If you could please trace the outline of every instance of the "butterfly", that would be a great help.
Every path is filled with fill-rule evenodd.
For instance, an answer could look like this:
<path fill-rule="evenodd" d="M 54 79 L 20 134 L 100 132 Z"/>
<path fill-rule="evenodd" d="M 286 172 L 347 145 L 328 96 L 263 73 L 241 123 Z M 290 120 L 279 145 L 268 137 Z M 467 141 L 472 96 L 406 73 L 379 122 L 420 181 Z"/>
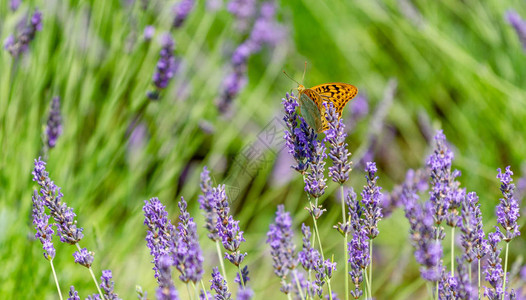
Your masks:
<path fill-rule="evenodd" d="M 298 89 L 299 95 L 300 113 L 310 127 L 316 130 L 316 132 L 322 132 L 328 129 L 328 123 L 326 119 L 326 114 L 327 114 L 324 103 L 332 103 L 340 120 L 343 109 L 348 102 L 357 95 L 358 89 L 352 85 L 344 83 L 328 83 L 315 86 L 311 88 L 305 88 L 303 85 L 299 84 Z"/>

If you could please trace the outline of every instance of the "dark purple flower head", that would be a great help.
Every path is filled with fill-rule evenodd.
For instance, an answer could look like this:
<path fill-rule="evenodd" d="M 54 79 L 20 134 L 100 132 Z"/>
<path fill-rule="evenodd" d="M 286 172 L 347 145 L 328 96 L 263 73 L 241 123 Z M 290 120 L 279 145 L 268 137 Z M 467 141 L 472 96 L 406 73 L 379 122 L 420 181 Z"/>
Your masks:
<path fill-rule="evenodd" d="M 159 286 L 157 289 L 156 295 L 158 300 L 179 300 L 178 293 L 174 285 L 171 274 L 171 269 L 173 262 L 169 255 L 162 255 L 159 259 L 158 265 L 159 269 L 158 268 L 159 275 L 158 280 Z"/>
<path fill-rule="evenodd" d="M 70 286 L 70 289 L 68 293 L 69 297 L 68 296 L 67 300 L 80 300 L 80 298 L 77 291 L 75 290 L 74 286 Z"/>
<path fill-rule="evenodd" d="M 378 222 L 383 216 L 381 210 L 381 205 L 382 195 L 380 191 L 381 187 L 377 186 L 376 182 L 378 178 L 376 175 L 377 170 L 375 162 L 367 162 L 365 171 L 366 173 L 367 184 L 364 188 L 361 194 L 362 198 L 362 202 L 364 206 L 364 229 L 370 239 L 374 239 L 379 233 L 378 228 Z"/>
<path fill-rule="evenodd" d="M 90 268 L 93 262 L 94 258 L 94 253 L 90 251 L 89 251 L 85 248 L 83 248 L 79 251 L 74 252 L 73 257 L 74 255 L 74 262 L 86 267 L 86 268 Z"/>
<path fill-rule="evenodd" d="M 285 98 L 282 99 L 282 103 L 284 107 L 285 114 L 283 119 L 287 127 L 284 137 L 288 151 L 292 155 L 297 164 L 291 167 L 302 174 L 308 169 L 308 164 L 312 159 L 313 155 L 312 155 L 314 148 L 318 142 L 317 139 L 317 134 L 311 129 L 307 125 L 303 118 L 299 117 L 296 111 L 298 104 L 296 99 L 293 93 L 287 93 Z M 300 125 L 298 128 L 298 121 Z"/>
<path fill-rule="evenodd" d="M 144 224 L 148 227 L 146 238 L 147 244 L 153 259 L 152 262 L 154 265 L 155 276 L 159 281 L 159 260 L 161 256 L 170 254 L 174 246 L 172 238 L 175 229 L 168 218 L 165 206 L 160 202 L 158 198 L 154 197 L 147 201 L 143 207 L 145 218 Z"/>
<path fill-rule="evenodd" d="M 500 299 L 503 293 L 502 288 L 502 284 L 504 273 L 501 262 L 500 253 L 502 249 L 498 245 L 501 240 L 502 234 L 497 226 L 496 231 L 488 234 L 488 259 L 486 263 L 484 274 L 485 274 L 485 278 L 492 287 L 486 287 L 484 295 L 491 299 Z"/>
<path fill-rule="evenodd" d="M 203 210 L 205 217 L 205 228 L 209 231 L 208 236 L 211 240 L 215 241 L 220 239 L 217 230 L 217 213 L 215 209 L 215 199 L 213 191 L 212 184 L 209 173 L 210 173 L 205 166 L 200 176 L 200 187 L 203 194 L 198 196 L 198 201 L 200 205 L 200 209 Z"/>
<path fill-rule="evenodd" d="M 228 288 L 226 282 L 223 278 L 219 272 L 217 267 L 213 268 L 211 283 L 211 289 L 216 293 L 213 297 L 217 300 L 230 300 L 231 298 L 231 294 L 228 290 Z"/>
<path fill-rule="evenodd" d="M 158 98 L 159 90 L 165 89 L 168 85 L 169 82 L 173 77 L 177 70 L 178 66 L 176 59 L 174 55 L 174 41 L 169 33 L 166 33 L 161 36 L 161 42 L 162 48 L 160 51 L 160 56 L 156 66 L 157 70 L 154 74 L 152 79 L 157 91 L 151 92 L 149 93 L 149 97 L 154 100 Z"/>
<path fill-rule="evenodd" d="M 319 198 L 323 195 L 326 188 L 326 180 L 324 177 L 325 160 L 327 156 L 326 151 L 326 146 L 322 143 L 316 143 L 314 150 L 312 159 L 309 162 L 309 167 L 304 178 L 305 186 L 305 191 L 315 198 Z"/>
<path fill-rule="evenodd" d="M 57 229 L 57 233 L 60 237 L 61 242 L 72 244 L 78 243 L 83 237 L 83 228 L 77 228 L 77 221 L 74 219 L 76 215 L 73 211 L 73 209 L 67 206 L 62 200 L 63 195 L 60 190 L 49 177 L 49 175 L 45 168 L 46 163 L 39 158 L 37 161 L 35 158 L 35 167 L 32 173 L 34 175 L 33 180 L 37 182 L 40 187 L 39 195 L 40 199 L 44 206 L 50 210 L 50 214 L 53 218 Z"/>
<path fill-rule="evenodd" d="M 155 33 L 155 27 L 150 25 L 144 28 L 143 36 L 145 41 L 151 41 Z"/>
<path fill-rule="evenodd" d="M 112 274 L 111 270 L 104 270 L 102 271 L 101 282 L 100 287 L 103 292 L 105 299 L 112 300 L 119 300 L 118 296 L 114 291 L 114 283 L 112 280 Z"/>
<path fill-rule="evenodd" d="M 39 196 L 37 191 L 35 189 L 32 199 L 33 203 L 33 207 L 32 216 L 36 231 L 35 237 L 40 240 L 43 245 L 44 253 L 44 257 L 49 260 L 54 259 L 55 255 L 55 249 L 52 242 L 54 231 L 48 223 L 50 216 L 45 213 L 45 209 L 44 204 L 41 197 Z"/>
<path fill-rule="evenodd" d="M 174 18 L 173 25 L 174 28 L 178 28 L 182 26 L 184 22 L 185 21 L 192 10 L 194 6 L 195 2 L 194 0 L 182 0 L 177 4 L 173 7 L 175 16 Z"/>
<path fill-rule="evenodd" d="M 333 166 L 329 167 L 329 176 L 335 182 L 342 184 L 349 179 L 349 173 L 351 170 L 352 162 L 349 161 L 350 154 L 347 148 L 347 144 L 345 140 L 347 136 L 345 132 L 345 126 L 342 120 L 340 120 L 335 108 L 331 103 L 329 107 L 324 103 L 327 113 L 326 117 L 329 128 L 326 132 L 326 136 L 324 140 L 330 143 L 330 150 L 328 155 L 331 159 L 333 163 Z"/>
<path fill-rule="evenodd" d="M 10 0 L 10 8 L 13 12 L 17 10 L 21 3 L 21 0 Z"/>
<path fill-rule="evenodd" d="M 60 111 L 60 97 L 54 97 L 51 104 L 51 108 L 47 122 L 46 130 L 47 146 L 51 148 L 55 147 L 58 137 L 62 134 L 62 119 Z"/>
<path fill-rule="evenodd" d="M 295 249 L 295 246 L 293 241 L 294 235 L 292 228 L 292 220 L 290 216 L 290 213 L 285 211 L 284 205 L 279 205 L 276 214 L 275 221 L 269 226 L 269 230 L 267 233 L 267 238 L 266 242 L 270 245 L 273 261 L 274 273 L 280 278 L 285 279 L 289 272 L 295 268 L 297 264 L 297 260 L 294 253 Z"/>
<path fill-rule="evenodd" d="M 6 39 L 4 43 L 4 47 L 12 56 L 16 58 L 21 54 L 27 51 L 30 43 L 35 38 L 36 32 L 42 30 L 42 15 L 39 10 L 35 10 L 34 14 L 32 15 L 29 23 L 26 27 L 22 29 L 21 33 L 17 35 L 16 40 L 14 36 L 10 36 Z"/>
<path fill-rule="evenodd" d="M 439 225 L 446 220 L 448 225 L 455 227 L 460 225 L 461 219 L 458 215 L 461 202 L 465 195 L 465 191 L 459 188 L 460 183 L 454 179 L 460 175 L 460 172 L 456 170 L 452 172 L 451 167 L 454 154 L 449 148 L 446 143 L 446 138 L 441 130 L 435 135 L 436 147 L 430 156 L 427 161 L 427 166 L 430 170 L 431 174 L 431 181 L 430 200 L 433 205 L 433 216 L 437 225 Z M 442 236 L 442 227 L 437 231 L 438 236 Z"/>
<path fill-rule="evenodd" d="M 513 26 L 515 30 L 524 49 L 526 49 L 526 21 L 524 21 L 518 13 L 512 10 L 508 10 L 505 16 L 509 24 Z"/>
<path fill-rule="evenodd" d="M 179 205 L 180 212 L 177 236 L 175 238 L 176 242 L 173 251 L 173 256 L 174 264 L 181 274 L 179 277 L 181 281 L 187 283 L 190 281 L 197 283 L 202 278 L 203 272 L 203 267 L 202 265 L 204 260 L 199 243 L 196 224 L 187 211 L 187 203 L 182 196 Z"/>
<path fill-rule="evenodd" d="M 234 282 L 238 284 L 240 289 L 241 289 L 248 284 L 246 283 L 250 280 L 248 266 L 245 265 L 240 271 L 242 275 L 243 280 L 242 282 L 240 276 L 239 271 L 236 275 Z"/>
<path fill-rule="evenodd" d="M 485 238 L 485 234 L 482 227 L 482 215 L 480 209 L 479 199 L 476 193 L 472 192 L 467 195 L 463 204 L 461 212 L 463 222 L 460 228 L 462 233 L 461 236 L 461 243 L 464 250 L 463 258 L 469 263 L 470 263 L 476 258 L 480 260 L 486 253 L 487 246 Z"/>
<path fill-rule="evenodd" d="M 501 183 L 500 189 L 504 198 L 500 198 L 500 202 L 497 208 L 497 222 L 501 225 L 504 230 L 503 235 L 503 241 L 508 242 L 515 237 L 520 235 L 517 222 L 520 214 L 519 204 L 514 195 L 515 185 L 511 182 L 514 180 L 510 177 L 513 173 L 508 166 L 503 174 L 499 167 L 497 178 L 500 179 Z"/>
<path fill-rule="evenodd" d="M 369 264 L 370 260 L 369 255 L 369 239 L 365 230 L 359 229 L 354 232 L 351 242 L 348 243 L 348 250 L 350 269 L 349 273 L 351 281 L 354 285 L 354 290 L 351 290 L 351 295 L 357 300 L 363 293 L 360 287 L 363 280 L 363 274 L 365 269 Z"/>

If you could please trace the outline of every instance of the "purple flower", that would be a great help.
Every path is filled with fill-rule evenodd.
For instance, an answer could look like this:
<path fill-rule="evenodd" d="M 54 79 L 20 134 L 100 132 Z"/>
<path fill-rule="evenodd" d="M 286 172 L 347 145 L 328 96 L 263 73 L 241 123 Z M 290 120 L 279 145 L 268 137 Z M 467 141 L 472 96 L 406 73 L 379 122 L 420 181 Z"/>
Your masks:
<path fill-rule="evenodd" d="M 320 260 L 320 256 L 319 251 L 312 247 L 311 242 L 311 234 L 310 227 L 302 223 L 303 245 L 302 252 L 301 250 L 298 254 L 299 261 L 303 267 L 306 271 L 315 270 Z"/>
<path fill-rule="evenodd" d="M 362 198 L 362 202 L 364 206 L 364 229 L 366 232 L 369 239 L 373 239 L 379 234 L 378 227 L 378 222 L 383 216 L 381 210 L 381 205 L 382 195 L 380 191 L 382 187 L 378 187 L 376 183 L 378 177 L 375 175 L 377 171 L 376 164 L 373 162 L 368 162 L 365 170 L 366 174 L 367 184 L 364 188 L 361 194 Z"/>
<path fill-rule="evenodd" d="M 60 111 L 60 97 L 54 97 L 51 104 L 51 108 L 47 122 L 46 130 L 47 146 L 51 148 L 55 147 L 57 139 L 62 133 L 62 119 Z"/>
<path fill-rule="evenodd" d="M 167 87 L 169 82 L 173 77 L 176 71 L 178 66 L 174 54 L 174 41 L 169 33 L 165 33 L 161 38 L 161 42 L 162 48 L 160 51 L 160 56 L 156 66 L 157 70 L 154 74 L 152 79 L 157 91 L 149 92 L 148 95 L 150 99 L 154 100 L 158 99 L 159 95 L 159 91 Z"/>
<path fill-rule="evenodd" d="M 155 33 L 155 27 L 150 25 L 144 28 L 143 36 L 145 41 L 151 41 Z"/>
<path fill-rule="evenodd" d="M 79 251 L 75 251 L 73 255 L 74 257 L 74 262 L 86 267 L 86 268 L 90 268 L 93 262 L 94 258 L 94 253 L 90 251 L 89 251 L 85 248 L 83 248 Z"/>
<path fill-rule="evenodd" d="M 402 206 L 405 201 L 407 201 L 403 198 L 407 197 L 407 191 L 415 189 L 418 193 L 428 189 L 428 182 L 429 174 L 423 169 L 415 170 L 410 169 L 406 172 L 406 176 L 404 182 L 394 187 L 390 194 L 384 194 L 382 202 L 382 214 L 386 217 L 390 216 L 393 210 L 398 207 Z"/>
<path fill-rule="evenodd" d="M 69 291 L 68 293 L 69 297 L 66 299 L 71 300 L 80 300 L 80 298 L 77 291 L 75 290 L 74 286 L 71 286 Z"/>
<path fill-rule="evenodd" d="M 158 198 L 155 197 L 146 202 L 143 208 L 145 219 L 144 223 L 148 228 L 146 237 L 147 245 L 153 258 L 152 262 L 154 265 L 155 276 L 159 281 L 159 260 L 161 256 L 169 254 L 174 246 L 172 238 L 175 228 L 167 217 L 167 213 L 164 205 L 162 205 Z"/>
<path fill-rule="evenodd" d="M 216 241 L 220 239 L 217 230 L 217 213 L 215 209 L 215 200 L 211 180 L 209 174 L 209 172 L 205 166 L 200 176 L 200 187 L 203 194 L 198 196 L 198 201 L 200 205 L 200 209 L 204 211 L 205 217 L 205 227 L 209 232 L 208 236 L 211 240 Z"/>
<path fill-rule="evenodd" d="M 103 292 L 105 299 L 112 300 L 116 300 L 120 299 L 116 293 L 114 291 L 114 283 L 112 280 L 112 274 L 111 270 L 104 270 L 102 271 L 101 282 L 100 287 Z"/>
<path fill-rule="evenodd" d="M 227 6 L 227 10 L 236 17 L 238 22 L 238 28 L 243 31 L 244 31 L 248 28 L 250 20 L 253 18 L 256 13 L 257 9 L 257 5 L 256 0 L 230 0 Z"/>
<path fill-rule="evenodd" d="M 354 285 L 354 290 L 351 290 L 351 295 L 357 300 L 363 293 L 360 287 L 363 280 L 363 275 L 364 271 L 368 266 L 370 261 L 369 254 L 369 239 L 365 230 L 360 229 L 355 231 L 350 242 L 348 244 L 348 253 L 349 257 L 350 269 L 349 273 L 351 280 Z"/>
<path fill-rule="evenodd" d="M 240 289 L 237 294 L 237 300 L 251 300 L 254 295 L 254 293 L 250 288 L 246 287 L 241 289 Z"/>
<path fill-rule="evenodd" d="M 494 300 L 501 299 L 503 291 L 502 292 L 503 271 L 500 255 L 501 249 L 498 244 L 501 240 L 502 234 L 497 226 L 496 228 L 496 232 L 492 232 L 488 234 L 488 243 L 489 247 L 488 254 L 489 257 L 486 263 L 485 272 L 485 278 L 492 287 L 486 287 L 484 293 L 488 298 Z"/>
<path fill-rule="evenodd" d="M 272 2 L 262 2 L 260 9 L 260 14 L 254 23 L 252 31 L 250 36 L 250 40 L 253 46 L 253 52 L 258 52 L 265 43 L 272 46 L 278 45 L 282 41 L 285 36 L 285 32 L 283 26 L 277 23 L 275 19 L 275 4 Z"/>
<path fill-rule="evenodd" d="M 175 16 L 173 22 L 173 28 L 177 28 L 181 27 L 193 8 L 194 4 L 194 0 L 183 0 L 174 6 L 174 12 Z"/>
<path fill-rule="evenodd" d="M 285 114 L 283 119 L 287 127 L 284 137 L 288 151 L 292 155 L 296 162 L 295 167 L 293 164 L 292 168 L 303 174 L 308 168 L 308 164 L 312 159 L 312 153 L 315 146 L 318 142 L 317 139 L 317 135 L 314 130 L 309 128 L 303 118 L 299 117 L 296 111 L 298 104 L 296 99 L 293 93 L 287 93 L 285 98 L 282 99 L 282 103 L 284 107 Z M 298 119 L 300 122 L 300 126 L 298 129 Z"/>
<path fill-rule="evenodd" d="M 219 236 L 225 249 L 231 253 L 225 253 L 225 258 L 235 265 L 239 266 L 247 254 L 240 253 L 239 249 L 241 242 L 245 241 L 243 234 L 239 227 L 239 221 L 234 220 L 232 216 L 229 213 L 230 209 L 227 198 L 224 185 L 220 185 L 216 188 L 213 188 L 214 202 L 218 216 L 218 220 L 216 227 Z"/>
<path fill-rule="evenodd" d="M 158 281 L 159 285 L 156 293 L 157 299 L 162 300 L 175 300 L 179 299 L 178 294 L 173 282 L 171 274 L 171 269 L 173 262 L 169 255 L 162 255 L 159 259 L 158 269 L 159 273 Z"/>
<path fill-rule="evenodd" d="M 290 271 L 295 269 L 297 262 L 294 252 L 295 250 L 295 246 L 293 241 L 294 235 L 292 228 L 292 220 L 290 216 L 290 213 L 285 211 L 284 205 L 279 205 L 276 213 L 275 222 L 270 224 L 266 242 L 271 246 L 271 254 L 273 261 L 274 273 L 281 279 L 282 291 L 290 291 L 289 283 L 285 280 Z"/>
<path fill-rule="evenodd" d="M 406 216 L 410 225 L 410 234 L 411 242 L 415 250 L 415 259 L 421 266 L 420 271 L 423 278 L 428 281 L 435 282 L 439 280 L 441 276 L 443 268 L 441 259 L 442 257 L 442 247 L 439 241 L 435 240 L 436 233 L 433 210 L 431 202 L 426 202 L 424 208 L 418 201 L 418 196 L 415 189 L 406 192 L 404 207 Z"/>
<path fill-rule="evenodd" d="M 213 297 L 217 300 L 227 300 L 231 299 L 231 294 L 228 290 L 228 288 L 225 281 L 219 272 L 217 267 L 213 268 L 211 283 L 211 289 L 217 294 Z"/>
<path fill-rule="evenodd" d="M 36 32 L 42 30 L 42 15 L 39 10 L 35 10 L 34 14 L 31 17 L 29 25 L 22 29 L 22 31 L 15 39 L 14 36 L 10 36 L 5 40 L 4 44 L 4 48 L 15 58 L 16 58 L 27 50 L 31 41 L 35 39 Z"/>
<path fill-rule="evenodd" d="M 470 264 L 476 257 L 479 261 L 486 253 L 487 245 L 485 239 L 485 234 L 482 227 L 482 215 L 480 209 L 479 199 L 475 192 L 470 192 L 467 196 L 464 203 L 463 202 L 461 213 L 463 222 L 460 228 L 462 233 L 461 236 L 461 243 L 464 250 L 464 259 Z"/>
<path fill-rule="evenodd" d="M 230 104 L 233 100 L 239 93 L 246 84 L 247 82 L 247 75 L 243 72 L 238 72 L 234 71 L 225 77 L 223 84 L 223 89 L 220 100 L 218 104 L 219 110 L 223 113 L 227 112 L 230 106 Z"/>
<path fill-rule="evenodd" d="M 305 191 L 309 193 L 312 197 L 317 198 L 321 197 L 324 193 L 325 189 L 327 188 L 326 184 L 326 180 L 324 177 L 325 160 L 327 156 L 326 151 L 326 146 L 322 143 L 316 143 L 314 150 L 312 159 L 309 162 L 309 167 L 304 178 L 305 186 Z"/>
<path fill-rule="evenodd" d="M 347 136 L 345 132 L 345 126 L 342 120 L 340 120 L 335 108 L 332 104 L 332 102 L 329 108 L 325 102 L 324 104 L 328 113 L 326 117 L 329 127 L 326 133 L 325 141 L 329 142 L 330 146 L 330 150 L 328 155 L 331 159 L 333 163 L 333 166 L 329 167 L 329 176 L 335 182 L 342 184 L 349 179 L 349 173 L 351 169 L 352 162 L 349 161 L 350 154 L 347 148 L 347 144 L 345 140 Z"/>
<path fill-rule="evenodd" d="M 10 8 L 13 12 L 17 10 L 21 3 L 21 0 L 10 0 Z"/>
<path fill-rule="evenodd" d="M 443 221 L 447 221 L 447 224 L 453 227 L 459 226 L 462 220 L 458 215 L 458 210 L 466 191 L 459 189 L 459 183 L 454 179 L 461 174 L 456 170 L 451 173 L 451 166 L 454 154 L 448 147 L 446 143 L 446 138 L 441 130 L 435 135 L 436 147 L 433 153 L 427 160 L 427 165 L 431 172 L 431 189 L 429 193 L 433 211 L 433 217 L 437 225 L 440 225 Z M 443 235 L 443 228 L 439 227 L 437 233 L 439 237 Z"/>
<path fill-rule="evenodd" d="M 77 221 L 74 219 L 76 215 L 73 211 L 73 209 L 67 206 L 62 200 L 63 195 L 60 190 L 49 177 L 49 175 L 45 168 L 46 163 L 39 158 L 37 161 L 35 158 L 35 167 L 32 173 L 34 175 L 33 180 L 37 182 L 40 187 L 40 192 L 39 196 L 44 206 L 45 206 L 50 210 L 50 214 L 53 218 L 55 222 L 54 224 L 57 228 L 57 233 L 60 237 L 61 242 L 71 244 L 77 244 L 83 237 L 83 228 L 77 228 Z"/>
<path fill-rule="evenodd" d="M 505 16 L 509 24 L 513 26 L 515 30 L 524 49 L 526 50 L 526 21 L 523 20 L 519 14 L 512 10 L 508 10 Z"/>
<path fill-rule="evenodd" d="M 246 286 L 248 281 L 250 280 L 248 266 L 245 265 L 240 271 L 242 275 L 243 280 L 242 282 L 240 276 L 239 272 L 237 273 L 235 278 L 233 282 L 238 283 L 240 289 L 244 288 L 244 286 Z"/>
<path fill-rule="evenodd" d="M 196 225 L 194 221 L 190 216 L 187 210 L 187 203 L 182 196 L 178 205 L 181 213 L 179 217 L 180 221 L 178 225 L 178 232 L 175 238 L 176 242 L 173 255 L 174 255 L 174 264 L 181 274 L 179 277 L 181 281 L 187 283 L 190 281 L 197 283 L 202 278 L 203 272 L 203 257 L 198 238 Z"/>
<path fill-rule="evenodd" d="M 43 245 L 44 253 L 44 257 L 49 260 L 54 259 L 55 255 L 55 249 L 52 242 L 52 238 L 54 231 L 48 223 L 50 216 L 45 213 L 45 209 L 42 197 L 39 196 L 37 191 L 35 190 L 32 198 L 33 204 L 32 216 L 36 231 L 35 237 L 40 240 Z"/>
<path fill-rule="evenodd" d="M 519 204 L 514 195 L 515 184 L 511 183 L 514 180 L 510 177 L 513 173 L 508 166 L 503 174 L 499 167 L 497 178 L 500 179 L 501 183 L 500 189 L 504 198 L 500 198 L 500 202 L 497 208 L 497 222 L 501 225 L 505 232 L 503 232 L 503 240 L 506 242 L 510 242 L 515 237 L 520 235 L 520 231 L 518 229 L 517 219 L 519 218 Z"/>

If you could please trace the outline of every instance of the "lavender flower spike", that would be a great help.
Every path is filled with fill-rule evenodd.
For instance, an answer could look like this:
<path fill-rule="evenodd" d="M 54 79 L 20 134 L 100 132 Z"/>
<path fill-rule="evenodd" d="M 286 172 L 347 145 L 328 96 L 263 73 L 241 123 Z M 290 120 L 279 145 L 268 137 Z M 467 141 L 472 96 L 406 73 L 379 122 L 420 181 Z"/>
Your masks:
<path fill-rule="evenodd" d="M 287 282 L 286 278 L 290 271 L 295 269 L 298 260 L 294 256 L 295 246 L 293 242 L 294 234 L 292 227 L 292 220 L 290 216 L 290 213 L 285 211 L 284 205 L 279 205 L 276 214 L 275 223 L 271 224 L 267 233 L 267 243 L 270 244 L 273 261 L 274 272 L 281 280 L 282 286 L 280 290 L 286 294 L 291 290 L 291 283 Z"/>
<path fill-rule="evenodd" d="M 104 270 L 102 271 L 101 282 L 100 287 L 103 292 L 105 299 L 112 300 L 119 300 L 118 296 L 114 291 L 114 283 L 112 280 L 112 274 L 111 270 Z"/>
<path fill-rule="evenodd" d="M 22 33 L 17 36 L 16 38 L 12 35 L 7 38 L 4 43 L 4 48 L 15 58 L 27 51 L 30 42 L 35 38 L 36 32 L 42 30 L 42 15 L 40 11 L 36 10 L 32 16 L 29 25 L 23 29 Z"/>
<path fill-rule="evenodd" d="M 71 285 L 70 290 L 68 293 L 69 297 L 68 296 L 67 300 L 80 300 L 80 298 L 77 291 L 75 289 L 73 285 L 72 287 Z"/>
<path fill-rule="evenodd" d="M 145 219 L 144 223 L 148 228 L 146 237 L 147 245 L 153 258 L 152 262 L 154 265 L 155 277 L 159 280 L 159 265 L 161 256 L 169 254 L 174 247 L 172 237 L 175 228 L 167 217 L 167 213 L 165 208 L 158 199 L 154 197 L 148 201 L 145 201 L 143 208 Z"/>
<path fill-rule="evenodd" d="M 177 69 L 177 64 L 176 60 L 174 56 L 174 41 L 169 33 L 165 33 L 161 38 L 161 42 L 162 48 L 160 52 L 160 57 L 157 63 L 157 70 L 154 74 L 152 79 L 155 86 L 157 90 L 148 93 L 148 97 L 153 100 L 158 99 L 160 90 L 165 89 L 168 85 L 169 82 L 173 77 Z"/>
<path fill-rule="evenodd" d="M 219 236 L 225 249 L 231 253 L 225 253 L 225 258 L 227 259 L 236 266 L 240 265 L 247 253 L 241 253 L 239 250 L 240 244 L 245 241 L 243 234 L 239 227 L 239 222 L 233 219 L 232 215 L 229 215 L 230 208 L 226 194 L 224 185 L 220 185 L 218 188 L 213 188 L 214 202 L 218 217 L 218 221 L 216 227 Z"/>
<path fill-rule="evenodd" d="M 364 229 L 361 229 L 354 232 L 352 239 L 348 244 L 349 261 L 351 269 L 350 269 L 349 273 L 351 280 L 354 285 L 354 290 L 351 290 L 351 295 L 356 299 L 360 298 L 363 292 L 360 288 L 360 286 L 363 281 L 363 277 L 364 271 L 369 265 L 370 260 L 369 255 L 369 240 L 366 233 Z"/>
<path fill-rule="evenodd" d="M 349 156 L 351 155 L 347 149 L 347 144 L 345 140 L 347 136 L 345 132 L 345 126 L 343 122 L 339 117 L 331 102 L 329 107 L 325 102 L 324 105 L 329 113 L 325 116 L 329 126 L 329 128 L 326 133 L 325 141 L 329 142 L 330 146 L 330 150 L 328 155 L 331 159 L 333 163 L 333 166 L 329 167 L 329 176 L 335 182 L 342 184 L 348 180 L 351 169 L 352 162 L 349 161 Z"/>
<path fill-rule="evenodd" d="M 364 205 L 364 230 L 366 230 L 367 235 L 369 239 L 373 239 L 379 234 L 378 227 L 378 222 L 383 216 L 381 211 L 382 201 L 381 187 L 378 187 L 376 183 L 378 177 L 375 175 L 377 171 L 376 164 L 373 162 L 367 162 L 365 171 L 366 173 L 367 184 L 361 194 L 362 198 L 362 202 Z"/>
<path fill-rule="evenodd" d="M 501 225 L 505 232 L 503 234 L 503 240 L 506 242 L 510 242 L 515 237 L 520 235 L 520 231 L 518 229 L 517 221 L 519 217 L 519 204 L 517 200 L 514 196 L 515 185 L 511 182 L 514 180 L 510 177 L 513 173 L 508 166 L 503 174 L 499 167 L 497 178 L 500 179 L 501 183 L 500 189 L 504 198 L 500 198 L 500 202 L 497 208 L 497 222 Z"/>
<path fill-rule="evenodd" d="M 199 195 L 198 200 L 200 205 L 200 209 L 203 210 L 205 217 L 205 228 L 209 231 L 208 238 L 214 241 L 220 240 L 217 230 L 217 213 L 215 209 L 214 197 L 213 193 L 212 184 L 209 173 L 210 173 L 205 166 L 200 176 L 200 187 L 203 195 Z"/>
<path fill-rule="evenodd" d="M 74 255 L 74 262 L 86 267 L 86 268 L 90 268 L 94 260 L 94 253 L 90 251 L 89 251 L 85 248 L 83 248 L 79 251 L 74 252 L 73 257 Z"/>
<path fill-rule="evenodd" d="M 47 123 L 46 130 L 47 147 L 54 148 L 56 144 L 58 138 L 62 133 L 62 119 L 60 111 L 60 97 L 54 97 L 51 104 L 51 108 L 48 119 Z"/>
<path fill-rule="evenodd" d="M 158 300 L 177 300 L 179 299 L 177 291 L 172 280 L 171 273 L 171 267 L 173 262 L 169 255 L 162 255 L 159 259 L 159 275 L 158 279 L 159 285 L 156 294 Z"/>
<path fill-rule="evenodd" d="M 184 22 L 193 8 L 195 0 L 183 0 L 177 4 L 174 8 L 175 18 L 174 16 L 173 26 L 174 28 L 178 28 L 182 26 Z"/>
<path fill-rule="evenodd" d="M 55 255 L 55 249 L 52 242 L 52 238 L 54 231 L 48 223 L 50 216 L 45 213 L 44 204 L 42 198 L 39 196 L 37 191 L 35 190 L 32 198 L 33 202 L 33 209 L 32 216 L 36 231 L 35 237 L 40 240 L 43 245 L 44 253 L 44 257 L 48 260 L 54 259 Z"/>
<path fill-rule="evenodd" d="M 228 290 L 228 288 L 226 282 L 223 278 L 219 272 L 217 267 L 213 268 L 211 283 L 211 289 L 215 291 L 216 295 L 213 297 L 217 300 L 230 300 L 231 298 L 231 294 Z"/>
<path fill-rule="evenodd" d="M 464 249 L 463 258 L 470 264 L 476 257 L 479 261 L 486 253 L 486 249 L 487 245 L 485 239 L 485 234 L 482 225 L 482 215 L 480 209 L 479 199 L 475 192 L 472 192 L 467 195 L 465 202 L 462 206 L 462 218 L 463 220 L 461 228 L 461 244 Z"/>
<path fill-rule="evenodd" d="M 518 13 L 512 10 L 509 10 L 506 14 L 505 16 L 509 24 L 513 26 L 515 30 L 524 49 L 526 50 L 526 21 L 523 19 L 521 17 Z"/>
<path fill-rule="evenodd" d="M 178 231 L 176 239 L 177 242 L 174 249 L 174 264 L 181 274 L 179 277 L 181 281 L 187 283 L 190 281 L 196 283 L 202 278 L 203 272 L 203 268 L 202 264 L 204 259 L 202 253 L 199 243 L 199 239 L 197 233 L 197 227 L 194 221 L 190 216 L 187 210 L 187 204 L 183 197 L 178 204 L 181 213 L 179 217 L 180 221 L 178 225 Z"/>
<path fill-rule="evenodd" d="M 57 233 L 60 237 L 61 242 L 71 244 L 77 244 L 83 237 L 83 228 L 78 228 L 77 223 L 74 219 L 76 215 L 73 211 L 73 209 L 67 206 L 62 200 L 63 195 L 60 190 L 49 177 L 49 175 L 45 168 L 46 163 L 39 158 L 37 161 L 35 158 L 35 167 L 32 173 L 34 175 L 33 180 L 37 182 L 40 187 L 40 194 L 39 196 L 44 206 L 50 209 L 50 213 L 54 220 L 57 228 Z"/>
<path fill-rule="evenodd" d="M 316 143 L 315 148 L 312 159 L 309 163 L 309 171 L 307 171 L 304 181 L 305 183 L 305 191 L 309 193 L 312 197 L 317 198 L 321 197 L 324 193 L 325 189 L 327 188 L 326 183 L 326 179 L 324 178 L 325 158 L 327 157 L 325 144 L 321 143 Z"/>
<path fill-rule="evenodd" d="M 501 240 L 502 233 L 500 231 L 498 227 L 496 227 L 496 232 L 488 234 L 488 238 L 489 250 L 488 252 L 489 256 L 485 270 L 485 279 L 489 282 L 491 286 L 490 288 L 486 287 L 484 294 L 487 297 L 492 300 L 496 300 L 501 299 L 503 291 L 502 288 L 502 284 L 504 273 L 501 262 L 502 261 L 500 257 L 501 248 L 497 245 Z"/>
<path fill-rule="evenodd" d="M 287 93 L 285 98 L 282 99 L 285 114 L 283 118 L 287 127 L 284 137 L 288 151 L 292 155 L 296 162 L 296 165 L 291 167 L 302 174 L 308 169 L 308 164 L 312 159 L 313 148 L 317 142 L 317 136 L 313 129 L 309 129 L 303 118 L 299 117 L 296 111 L 298 104 L 296 99 L 293 93 Z M 300 122 L 300 126 L 298 129 L 298 119 Z"/>

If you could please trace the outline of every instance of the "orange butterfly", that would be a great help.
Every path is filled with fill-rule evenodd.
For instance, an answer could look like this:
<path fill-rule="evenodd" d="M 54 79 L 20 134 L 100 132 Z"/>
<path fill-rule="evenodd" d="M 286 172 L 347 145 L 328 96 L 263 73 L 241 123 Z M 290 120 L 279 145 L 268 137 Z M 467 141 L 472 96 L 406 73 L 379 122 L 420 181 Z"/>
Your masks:
<path fill-rule="evenodd" d="M 338 119 L 340 119 L 342 114 L 343 109 L 348 102 L 357 95 L 358 89 L 352 85 L 344 83 L 330 83 L 318 85 L 311 88 L 306 88 L 302 85 L 298 83 L 299 101 L 301 114 L 309 126 L 318 132 L 322 132 L 328 129 L 328 123 L 326 119 L 326 113 L 324 103 L 332 103 L 335 108 L 338 115 Z"/>

